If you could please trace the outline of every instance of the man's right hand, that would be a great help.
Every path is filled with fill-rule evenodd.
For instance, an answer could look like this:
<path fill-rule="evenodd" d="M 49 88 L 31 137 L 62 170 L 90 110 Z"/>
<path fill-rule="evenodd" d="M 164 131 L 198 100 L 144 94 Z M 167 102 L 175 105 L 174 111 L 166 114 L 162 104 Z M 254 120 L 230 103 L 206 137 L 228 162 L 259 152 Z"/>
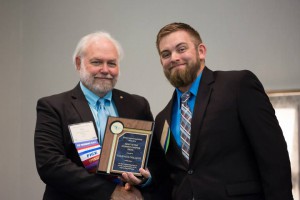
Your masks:
<path fill-rule="evenodd" d="M 114 191 L 111 196 L 111 200 L 143 200 L 143 197 L 141 193 L 138 189 L 133 186 L 130 187 L 130 190 L 126 190 L 125 187 L 123 187 L 119 185 L 117 185 Z"/>

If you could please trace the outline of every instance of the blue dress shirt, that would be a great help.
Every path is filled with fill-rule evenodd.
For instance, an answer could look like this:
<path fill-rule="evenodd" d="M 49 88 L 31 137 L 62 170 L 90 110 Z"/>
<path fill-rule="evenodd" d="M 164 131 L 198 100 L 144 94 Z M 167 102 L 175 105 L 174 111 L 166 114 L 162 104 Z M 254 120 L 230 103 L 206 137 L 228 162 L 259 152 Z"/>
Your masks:
<path fill-rule="evenodd" d="M 171 131 L 176 141 L 177 145 L 181 148 L 180 128 L 181 107 L 180 100 L 180 99 L 183 93 L 178 89 L 176 88 L 177 97 L 174 103 L 172 108 L 171 125 Z M 202 72 L 195 80 L 192 84 L 189 90 L 191 94 L 191 95 L 188 101 L 188 104 L 193 115 L 193 113 L 194 107 L 198 90 L 200 81 L 202 76 Z"/>
<path fill-rule="evenodd" d="M 110 117 L 111 116 L 118 117 L 118 113 L 115 105 L 112 99 L 112 91 L 109 91 L 105 96 L 101 98 L 95 94 L 90 90 L 87 88 L 80 82 L 80 86 L 82 91 L 83 91 L 84 95 L 88 102 L 89 106 L 91 110 L 97 126 L 98 133 L 98 137 L 100 144 L 101 145 L 102 145 L 100 141 L 101 140 L 100 129 L 100 120 L 99 120 L 97 112 L 98 112 L 98 107 L 97 109 L 98 104 L 97 103 L 99 100 L 103 102 L 104 101 L 105 108 L 108 112 Z"/>

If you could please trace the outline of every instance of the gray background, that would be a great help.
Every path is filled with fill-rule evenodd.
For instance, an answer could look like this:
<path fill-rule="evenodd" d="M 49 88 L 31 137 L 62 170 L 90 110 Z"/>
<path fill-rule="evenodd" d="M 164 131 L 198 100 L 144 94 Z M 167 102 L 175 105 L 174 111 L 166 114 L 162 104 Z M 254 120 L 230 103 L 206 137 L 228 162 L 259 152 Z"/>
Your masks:
<path fill-rule="evenodd" d="M 300 56 L 300 0 L 226 0 L 193 1 L 185 0 L 153 0 L 149 1 L 135 0 L 48 0 L 0 0 L 0 24 L 1 110 L 0 181 L 0 199 L 7 200 L 27 199 L 34 200 L 42 199 L 44 185 L 36 173 L 33 146 L 34 129 L 36 117 L 35 108 L 37 99 L 44 96 L 65 91 L 74 87 L 78 81 L 78 77 L 71 60 L 72 53 L 79 38 L 88 33 L 98 30 L 104 30 L 109 32 L 122 44 L 125 51 L 125 57 L 121 64 L 121 76 L 116 88 L 145 96 L 149 100 L 154 116 L 160 111 L 168 101 L 173 91 L 163 74 L 155 46 L 155 40 L 156 34 L 161 27 L 170 22 L 179 21 L 188 23 L 196 28 L 200 33 L 208 49 L 206 63 L 213 70 L 249 69 L 257 75 L 267 90 L 282 89 L 298 89 L 300 85 L 300 70 L 299 66 Z"/>

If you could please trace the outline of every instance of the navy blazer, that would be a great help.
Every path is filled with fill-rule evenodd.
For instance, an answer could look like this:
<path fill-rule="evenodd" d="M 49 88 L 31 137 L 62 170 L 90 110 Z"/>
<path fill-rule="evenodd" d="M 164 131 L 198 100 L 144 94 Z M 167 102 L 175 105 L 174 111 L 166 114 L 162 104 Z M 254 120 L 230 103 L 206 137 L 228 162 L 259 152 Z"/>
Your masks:
<path fill-rule="evenodd" d="M 69 200 L 67 199 L 90 200 L 109 199 L 116 185 L 106 179 L 103 175 L 91 174 L 84 168 L 79 156 L 73 143 L 69 132 L 68 125 L 83 122 L 92 121 L 95 126 L 95 121 L 87 101 L 78 84 L 73 90 L 52 96 L 41 98 L 37 103 L 37 117 L 34 141 L 35 145 L 36 166 L 41 179 L 46 185 L 44 196 L 44 200 Z M 113 89 L 112 93 L 112 97 L 120 117 L 153 121 L 153 118 L 148 101 L 143 97 L 126 93 L 117 89 Z"/>
<path fill-rule="evenodd" d="M 189 165 L 185 160 L 171 132 L 169 147 L 165 154 L 159 143 L 165 122 L 170 125 L 173 103 L 176 96 L 176 91 L 168 104 L 156 117 L 153 143 L 150 156 L 149 167 L 153 176 L 153 182 L 161 187 L 165 184 L 165 190 L 172 192 L 172 199 L 178 200 L 189 199 L 210 200 L 289 200 L 293 199 L 291 191 L 291 176 L 290 165 L 286 143 L 276 117 L 275 112 L 262 85 L 255 75 L 249 71 L 212 71 L 205 66 L 202 76 L 195 104 L 191 126 L 190 160 Z"/>

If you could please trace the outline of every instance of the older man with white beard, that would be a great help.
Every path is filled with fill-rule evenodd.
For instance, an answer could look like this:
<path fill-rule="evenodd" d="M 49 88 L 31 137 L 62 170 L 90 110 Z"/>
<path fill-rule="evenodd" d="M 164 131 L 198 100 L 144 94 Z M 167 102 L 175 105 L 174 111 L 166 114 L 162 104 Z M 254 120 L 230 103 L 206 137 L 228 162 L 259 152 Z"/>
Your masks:
<path fill-rule="evenodd" d="M 41 179 L 46 185 L 44 196 L 44 200 L 80 200 L 87 199 L 91 200 L 108 199 L 143 199 L 141 192 L 133 186 L 126 190 L 115 177 L 109 177 L 95 173 L 95 169 L 96 165 L 88 165 L 83 160 L 78 149 L 72 140 L 71 131 L 71 127 L 75 125 L 92 123 L 97 133 L 98 145 L 100 149 L 103 141 L 106 116 L 113 116 L 143 120 L 153 120 L 153 118 L 148 101 L 143 97 L 127 93 L 114 88 L 118 79 L 120 68 L 119 63 L 122 56 L 122 49 L 119 43 L 107 33 L 103 32 L 96 32 L 85 36 L 79 41 L 74 53 L 73 60 L 80 77 L 80 83 L 73 89 L 63 93 L 50 96 L 39 99 L 37 103 L 37 118 L 35 134 L 35 152 L 37 169 Z M 146 178 L 150 176 L 148 171 L 140 169 L 141 174 Z M 105 117 L 99 116 L 101 108 L 106 115 Z"/>

